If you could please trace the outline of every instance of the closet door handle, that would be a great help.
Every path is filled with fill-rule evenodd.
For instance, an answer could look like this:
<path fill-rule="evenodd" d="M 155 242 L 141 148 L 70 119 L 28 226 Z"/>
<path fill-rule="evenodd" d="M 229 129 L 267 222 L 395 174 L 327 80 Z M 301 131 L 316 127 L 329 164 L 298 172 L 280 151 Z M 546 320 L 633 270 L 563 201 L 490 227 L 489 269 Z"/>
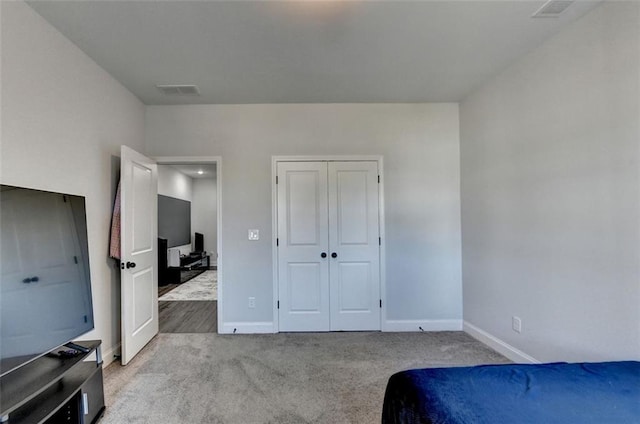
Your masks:
<path fill-rule="evenodd" d="M 127 269 L 134 268 L 136 267 L 136 263 L 134 262 L 128 262 L 127 261 L 126 266 Z"/>
<path fill-rule="evenodd" d="M 331 255 L 332 258 L 337 258 L 337 256 L 338 256 L 336 252 L 332 252 Z"/>
<path fill-rule="evenodd" d="M 320 256 L 322 257 L 320 258 L 325 258 L 327 257 L 327 253 L 326 252 L 322 252 Z"/>

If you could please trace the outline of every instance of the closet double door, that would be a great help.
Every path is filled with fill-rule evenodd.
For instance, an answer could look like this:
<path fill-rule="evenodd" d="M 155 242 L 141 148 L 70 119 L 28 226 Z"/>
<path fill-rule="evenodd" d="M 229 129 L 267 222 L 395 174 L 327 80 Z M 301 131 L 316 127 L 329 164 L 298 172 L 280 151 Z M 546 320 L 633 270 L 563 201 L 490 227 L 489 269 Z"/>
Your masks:
<path fill-rule="evenodd" d="M 374 161 L 337 161 L 333 162 L 277 162 L 277 206 L 279 331 L 347 331 L 380 330 L 381 322 L 379 218 L 379 190 L 378 163 Z"/>

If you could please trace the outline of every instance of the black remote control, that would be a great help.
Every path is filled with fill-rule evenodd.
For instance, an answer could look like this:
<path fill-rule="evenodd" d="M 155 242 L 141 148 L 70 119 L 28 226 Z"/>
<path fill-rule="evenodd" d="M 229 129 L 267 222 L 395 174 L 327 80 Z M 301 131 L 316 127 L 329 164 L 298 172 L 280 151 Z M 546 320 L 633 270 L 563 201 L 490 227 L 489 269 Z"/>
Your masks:
<path fill-rule="evenodd" d="M 72 358 L 77 356 L 82 352 L 80 352 L 76 350 L 71 349 L 67 350 L 62 350 L 58 351 L 58 357 L 63 358 Z"/>
<path fill-rule="evenodd" d="M 92 350 L 91 349 L 86 347 L 72 342 L 69 342 L 64 345 L 64 346 L 74 350 L 79 351 L 83 353 L 88 353 Z"/>

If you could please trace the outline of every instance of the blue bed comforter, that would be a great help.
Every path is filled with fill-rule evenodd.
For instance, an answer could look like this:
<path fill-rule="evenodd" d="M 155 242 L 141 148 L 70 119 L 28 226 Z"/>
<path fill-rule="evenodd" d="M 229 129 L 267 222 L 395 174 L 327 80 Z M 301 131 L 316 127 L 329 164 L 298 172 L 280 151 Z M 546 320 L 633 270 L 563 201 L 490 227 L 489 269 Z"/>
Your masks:
<path fill-rule="evenodd" d="M 397 373 L 389 379 L 384 400 L 382 422 L 388 424 L 423 423 L 427 424 L 536 423 L 599 423 L 640 423 L 640 362 L 628 361 L 624 362 L 589 363 L 558 363 L 534 365 L 498 365 L 452 368 L 419 369 Z"/>

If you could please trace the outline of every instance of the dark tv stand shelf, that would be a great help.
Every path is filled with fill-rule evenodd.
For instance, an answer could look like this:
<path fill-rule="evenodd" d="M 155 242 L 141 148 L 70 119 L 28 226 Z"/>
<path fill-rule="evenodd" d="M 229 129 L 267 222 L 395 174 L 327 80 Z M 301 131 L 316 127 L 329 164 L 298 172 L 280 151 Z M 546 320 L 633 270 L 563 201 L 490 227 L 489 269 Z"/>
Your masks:
<path fill-rule="evenodd" d="M 90 350 L 86 352 L 80 352 L 75 356 L 67 358 L 44 356 L 0 378 L 0 423 L 18 424 L 35 423 L 54 423 L 65 422 L 82 424 L 95 423 L 102 415 L 105 409 L 104 400 L 102 370 L 102 360 L 100 350 L 101 340 L 75 342 Z M 91 354 L 95 354 L 95 361 L 85 361 Z"/>
<path fill-rule="evenodd" d="M 204 252 L 193 252 L 188 255 L 184 256 L 180 258 L 180 268 L 184 270 L 188 270 L 192 269 L 196 267 L 200 268 L 203 267 L 209 268 L 209 256 Z"/>

